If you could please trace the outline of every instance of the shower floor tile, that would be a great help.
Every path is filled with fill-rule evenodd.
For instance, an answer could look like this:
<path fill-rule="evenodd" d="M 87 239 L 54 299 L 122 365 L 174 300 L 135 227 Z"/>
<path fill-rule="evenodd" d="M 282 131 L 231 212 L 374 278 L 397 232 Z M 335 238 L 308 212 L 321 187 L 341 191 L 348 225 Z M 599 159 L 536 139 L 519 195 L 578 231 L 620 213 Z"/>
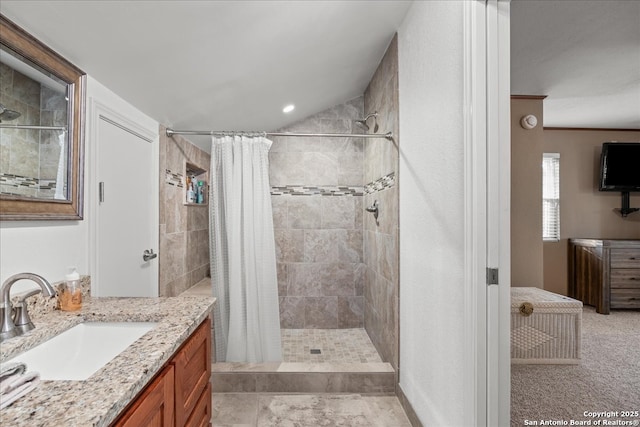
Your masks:
<path fill-rule="evenodd" d="M 365 330 L 361 329 L 281 329 L 283 362 L 296 363 L 296 362 L 311 363 L 378 363 L 382 361 Z M 311 350 L 320 350 L 320 354 L 314 354 Z"/>

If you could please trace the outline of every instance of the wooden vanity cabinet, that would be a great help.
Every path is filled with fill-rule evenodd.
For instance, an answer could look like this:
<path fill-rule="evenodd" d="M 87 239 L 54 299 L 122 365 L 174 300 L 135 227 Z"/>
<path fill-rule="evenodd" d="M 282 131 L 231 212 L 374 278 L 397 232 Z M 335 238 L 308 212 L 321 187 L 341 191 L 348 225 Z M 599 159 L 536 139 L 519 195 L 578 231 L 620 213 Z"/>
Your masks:
<path fill-rule="evenodd" d="M 211 385 L 209 380 L 211 375 L 211 321 L 208 317 L 186 341 L 168 363 L 119 418 L 111 426 L 118 427 L 140 427 L 144 426 L 155 427 L 202 427 L 211 426 Z"/>

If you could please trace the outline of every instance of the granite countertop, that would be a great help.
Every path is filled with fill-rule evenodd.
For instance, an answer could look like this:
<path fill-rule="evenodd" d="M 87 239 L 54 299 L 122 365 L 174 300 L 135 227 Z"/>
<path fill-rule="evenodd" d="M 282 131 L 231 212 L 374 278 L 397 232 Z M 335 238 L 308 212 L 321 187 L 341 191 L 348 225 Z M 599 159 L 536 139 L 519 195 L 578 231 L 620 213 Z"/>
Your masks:
<path fill-rule="evenodd" d="M 0 363 L 11 358 L 82 322 L 159 322 L 156 327 L 144 335 L 89 378 L 82 381 L 42 381 L 37 388 L 21 398 L 10 406 L 0 411 L 0 426 L 108 426 L 159 371 L 206 317 L 210 315 L 215 299 L 210 297 L 179 296 L 170 298 L 86 298 L 82 309 L 77 312 L 63 312 L 58 310 L 39 316 L 33 316 L 35 329 L 22 336 L 10 339 L 0 344 Z"/>

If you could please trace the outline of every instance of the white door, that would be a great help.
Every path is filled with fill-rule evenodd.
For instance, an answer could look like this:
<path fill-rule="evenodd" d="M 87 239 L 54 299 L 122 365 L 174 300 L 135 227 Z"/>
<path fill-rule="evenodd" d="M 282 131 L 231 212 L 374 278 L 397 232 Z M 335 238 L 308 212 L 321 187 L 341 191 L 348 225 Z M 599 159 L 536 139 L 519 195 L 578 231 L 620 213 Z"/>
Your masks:
<path fill-rule="evenodd" d="M 478 426 L 508 426 L 510 422 L 510 166 L 510 103 L 509 0 L 479 0 L 467 3 L 468 57 L 467 81 L 469 160 L 469 213 L 472 223 L 468 228 L 471 232 L 467 239 L 468 253 L 472 254 L 469 264 L 470 299 L 476 303 L 469 323 L 469 360 L 470 396 L 467 406 L 473 409 L 469 423 Z M 497 279 L 490 274 L 497 270 Z"/>
<path fill-rule="evenodd" d="M 158 257 L 153 255 L 144 258 L 145 251 L 158 255 L 158 199 L 157 150 L 158 138 L 145 133 L 125 118 L 94 104 L 95 171 L 94 190 L 97 194 L 95 204 L 95 236 L 96 252 L 92 283 L 92 291 L 95 296 L 150 297 L 158 295 Z"/>
<path fill-rule="evenodd" d="M 487 0 L 486 32 L 487 42 L 486 60 L 487 86 L 487 267 L 499 269 L 497 284 L 488 286 L 487 301 L 487 426 L 506 426 L 510 424 L 510 237 L 510 57 L 510 0 Z"/>

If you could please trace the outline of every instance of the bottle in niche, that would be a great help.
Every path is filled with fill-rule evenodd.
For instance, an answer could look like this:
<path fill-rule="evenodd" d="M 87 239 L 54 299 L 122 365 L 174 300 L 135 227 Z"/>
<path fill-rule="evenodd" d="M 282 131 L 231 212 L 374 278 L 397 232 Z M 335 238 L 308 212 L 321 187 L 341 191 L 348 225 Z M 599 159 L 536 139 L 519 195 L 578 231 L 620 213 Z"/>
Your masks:
<path fill-rule="evenodd" d="M 195 195 L 193 180 L 190 180 L 189 185 L 188 183 L 187 198 L 187 203 L 196 203 L 196 193 Z"/>
<path fill-rule="evenodd" d="M 198 181 L 197 184 L 197 203 L 202 204 L 204 203 L 204 182 L 202 181 Z"/>
<path fill-rule="evenodd" d="M 82 305 L 82 291 L 80 285 L 80 277 L 75 267 L 69 267 L 69 271 L 65 278 L 65 282 L 61 285 L 59 299 L 61 311 L 76 311 L 81 309 Z"/>

